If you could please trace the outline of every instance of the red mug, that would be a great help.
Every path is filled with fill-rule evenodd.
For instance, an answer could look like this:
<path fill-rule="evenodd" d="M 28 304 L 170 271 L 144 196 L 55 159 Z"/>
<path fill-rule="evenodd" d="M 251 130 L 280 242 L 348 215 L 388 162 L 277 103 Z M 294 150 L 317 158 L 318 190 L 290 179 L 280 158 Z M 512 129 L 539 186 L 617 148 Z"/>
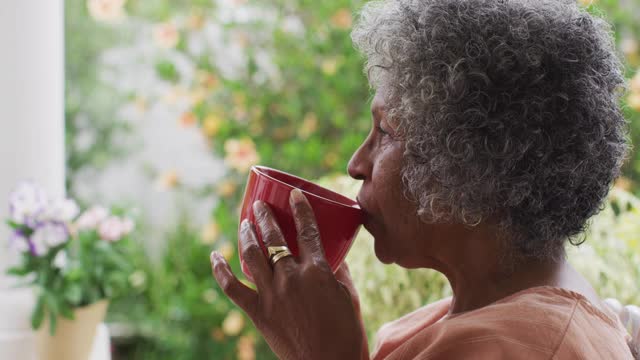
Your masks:
<path fill-rule="evenodd" d="M 358 232 L 363 221 L 363 213 L 356 201 L 303 179 L 281 171 L 262 166 L 252 166 L 246 187 L 240 217 L 240 224 L 245 218 L 255 224 L 255 219 L 253 211 L 253 203 L 258 200 L 266 202 L 271 209 L 283 234 L 287 245 L 294 256 L 298 256 L 297 233 L 289 203 L 290 192 L 295 188 L 300 189 L 309 201 L 316 218 L 325 255 L 332 270 L 336 272 L 347 254 Z M 249 280 L 254 281 L 239 251 L 242 270 Z M 259 230 L 257 236 L 265 256 L 268 255 Z"/>

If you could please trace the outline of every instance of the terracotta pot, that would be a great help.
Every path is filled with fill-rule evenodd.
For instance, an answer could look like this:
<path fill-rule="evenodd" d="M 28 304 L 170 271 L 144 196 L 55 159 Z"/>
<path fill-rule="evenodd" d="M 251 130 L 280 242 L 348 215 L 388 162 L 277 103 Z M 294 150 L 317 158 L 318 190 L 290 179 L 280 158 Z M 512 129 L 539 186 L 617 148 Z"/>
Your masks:
<path fill-rule="evenodd" d="M 74 310 L 74 320 L 58 317 L 55 335 L 51 336 L 49 330 L 49 323 L 47 317 L 37 333 L 37 343 L 39 360 L 88 360 L 92 349 L 96 332 L 97 326 L 104 320 L 108 305 L 108 300 L 103 300 L 85 307 Z"/>

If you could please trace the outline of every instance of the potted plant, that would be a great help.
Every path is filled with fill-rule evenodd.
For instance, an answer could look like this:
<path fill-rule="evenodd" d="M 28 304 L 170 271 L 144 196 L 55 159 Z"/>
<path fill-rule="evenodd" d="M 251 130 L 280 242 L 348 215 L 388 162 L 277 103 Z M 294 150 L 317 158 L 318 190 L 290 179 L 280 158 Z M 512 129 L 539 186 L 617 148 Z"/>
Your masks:
<path fill-rule="evenodd" d="M 8 224 L 12 229 L 9 246 L 20 253 L 20 263 L 8 270 L 9 274 L 19 277 L 23 286 L 31 286 L 35 289 L 37 300 L 31 317 L 32 327 L 38 330 L 38 350 L 42 360 L 86 360 L 91 350 L 97 326 L 104 319 L 110 299 L 127 290 L 129 276 L 133 267 L 127 254 L 129 237 L 134 227 L 133 221 L 125 216 L 113 213 L 101 206 L 94 206 L 80 214 L 78 205 L 71 199 L 50 199 L 43 189 L 32 183 L 24 182 L 10 195 Z"/>

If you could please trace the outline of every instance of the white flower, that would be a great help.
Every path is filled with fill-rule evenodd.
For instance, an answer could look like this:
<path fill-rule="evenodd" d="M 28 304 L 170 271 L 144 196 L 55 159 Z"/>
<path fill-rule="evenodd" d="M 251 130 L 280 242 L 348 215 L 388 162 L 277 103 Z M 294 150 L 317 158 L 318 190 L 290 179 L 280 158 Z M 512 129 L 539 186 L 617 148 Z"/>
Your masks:
<path fill-rule="evenodd" d="M 30 249 L 33 255 L 38 257 L 43 256 L 47 253 L 48 249 L 48 248 L 42 237 L 32 237 L 30 243 Z"/>
<path fill-rule="evenodd" d="M 53 261 L 54 268 L 55 267 L 59 269 L 63 269 L 66 268 L 68 261 L 66 251 L 59 251 L 55 257 Z"/>
<path fill-rule="evenodd" d="M 14 231 L 10 236 L 9 241 L 9 248 L 14 251 L 21 253 L 30 252 L 29 242 L 22 232 L 18 231 Z"/>
<path fill-rule="evenodd" d="M 210 304 L 212 304 L 217 300 L 218 296 L 217 292 L 214 290 L 210 288 L 203 292 L 202 297 L 204 301 Z"/>
<path fill-rule="evenodd" d="M 45 209 L 48 202 L 46 193 L 43 188 L 31 182 L 23 182 L 9 195 L 9 211 L 10 219 L 16 223 L 20 224 L 24 224 L 31 227 L 35 226 L 37 219 Z"/>
<path fill-rule="evenodd" d="M 127 226 L 119 217 L 111 216 L 101 222 L 98 228 L 98 233 L 100 237 L 104 240 L 111 242 L 115 242 L 121 239 L 126 234 Z"/>
<path fill-rule="evenodd" d="M 304 35 L 305 29 L 304 25 L 299 17 L 293 16 L 288 16 L 283 19 L 281 27 L 282 31 L 291 34 L 295 36 L 300 36 Z"/>
<path fill-rule="evenodd" d="M 130 219 L 129 218 L 125 218 L 123 219 L 122 220 L 122 227 L 123 235 L 127 235 L 131 233 L 134 230 L 135 226 L 134 222 Z"/>
<path fill-rule="evenodd" d="M 134 272 L 129 276 L 129 281 L 131 285 L 135 288 L 141 288 L 146 282 L 146 275 L 143 271 L 139 270 L 138 270 Z"/>
<path fill-rule="evenodd" d="M 96 229 L 101 222 L 106 219 L 109 213 L 104 207 L 98 206 L 94 206 L 87 210 L 77 219 L 76 224 L 78 230 Z"/>
<path fill-rule="evenodd" d="M 61 222 L 68 222 L 72 220 L 77 216 L 79 212 L 79 208 L 75 201 L 71 199 L 59 199 L 50 203 L 44 212 L 43 217 L 46 220 Z"/>
<path fill-rule="evenodd" d="M 87 0 L 87 7 L 91 16 L 98 21 L 109 22 L 113 22 L 118 20 L 122 18 L 124 14 L 124 8 L 125 0 Z"/>
<path fill-rule="evenodd" d="M 68 240 L 69 236 L 68 230 L 64 224 L 55 222 L 47 222 L 37 226 L 31 237 L 31 240 L 34 247 L 34 252 L 36 256 L 41 256 L 50 248 L 64 244 Z"/>

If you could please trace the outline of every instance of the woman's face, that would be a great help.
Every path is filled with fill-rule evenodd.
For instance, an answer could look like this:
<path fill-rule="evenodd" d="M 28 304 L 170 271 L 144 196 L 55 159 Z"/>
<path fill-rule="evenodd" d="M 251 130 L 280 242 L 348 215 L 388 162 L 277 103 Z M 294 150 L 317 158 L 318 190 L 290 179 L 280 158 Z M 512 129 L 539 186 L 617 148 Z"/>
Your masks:
<path fill-rule="evenodd" d="M 398 263 L 413 262 L 406 256 L 416 252 L 414 230 L 419 226 L 416 211 L 415 205 L 406 199 L 402 191 L 401 171 L 403 164 L 404 143 L 388 121 L 384 99 L 379 90 L 371 103 L 372 121 L 372 129 L 363 143 L 353 155 L 349 163 L 348 170 L 351 177 L 363 181 L 361 189 L 357 198 L 366 215 L 364 226 L 375 238 L 375 250 L 377 258 L 384 263 Z M 402 264 L 406 266 L 411 264 Z"/>
<path fill-rule="evenodd" d="M 464 239 L 469 235 L 460 224 L 426 224 L 419 219 L 416 205 L 404 196 L 401 172 L 404 162 L 405 143 L 388 121 L 383 94 L 379 90 L 371 103 L 372 128 L 364 142 L 353 155 L 348 166 L 349 175 L 355 179 L 364 181 L 357 198 L 366 215 L 364 226 L 374 237 L 376 255 L 382 263 L 396 263 L 407 268 L 425 267 L 440 268 L 442 255 L 454 253 L 456 247 L 460 245 L 456 239 Z"/>

